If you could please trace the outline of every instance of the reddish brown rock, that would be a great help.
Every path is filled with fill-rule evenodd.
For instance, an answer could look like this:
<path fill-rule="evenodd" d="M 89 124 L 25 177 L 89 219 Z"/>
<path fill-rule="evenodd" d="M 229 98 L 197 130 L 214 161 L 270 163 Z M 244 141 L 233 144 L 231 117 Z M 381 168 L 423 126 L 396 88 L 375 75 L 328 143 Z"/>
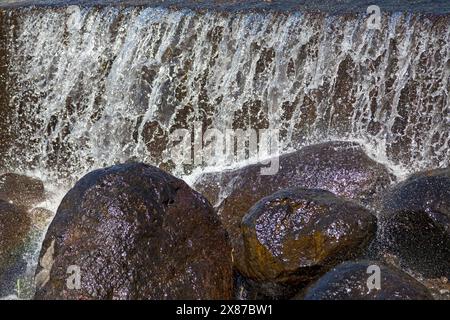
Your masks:
<path fill-rule="evenodd" d="M 0 176 L 0 199 L 6 201 L 11 202 L 18 206 L 31 207 L 36 204 L 43 201 L 45 198 L 45 191 L 44 186 L 42 181 L 37 179 L 13 173 L 6 173 Z"/>
<path fill-rule="evenodd" d="M 243 252 L 244 260 L 237 261 L 238 268 L 248 278 L 262 282 L 272 282 L 277 284 L 297 286 L 311 282 L 334 266 L 346 260 L 357 257 L 363 252 L 376 233 L 376 218 L 371 212 L 356 203 L 342 199 L 325 190 L 296 188 L 292 188 L 280 191 L 262 199 L 254 205 L 242 220 Z"/>
<path fill-rule="evenodd" d="M 64 198 L 47 233 L 40 256 L 40 265 L 36 272 L 37 284 L 36 299 L 229 299 L 232 293 L 232 273 L 231 252 L 225 232 L 211 206 L 205 198 L 188 187 L 186 183 L 157 168 L 143 164 L 129 163 L 91 172 L 79 181 Z M 81 285 L 80 290 L 70 290 L 66 285 L 67 271 L 70 266 L 79 266 Z"/>

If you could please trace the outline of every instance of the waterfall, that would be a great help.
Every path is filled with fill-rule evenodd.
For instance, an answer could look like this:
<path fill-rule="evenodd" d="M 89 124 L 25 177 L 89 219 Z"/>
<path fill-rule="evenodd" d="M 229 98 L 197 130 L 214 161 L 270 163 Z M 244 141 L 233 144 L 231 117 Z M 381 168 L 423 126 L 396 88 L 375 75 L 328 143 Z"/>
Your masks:
<path fill-rule="evenodd" d="M 194 121 L 200 121 L 204 129 L 212 127 L 220 130 L 242 128 L 257 129 L 275 127 L 281 131 L 281 152 L 307 144 L 336 137 L 363 141 L 392 163 L 414 170 L 449 165 L 449 128 L 450 30 L 448 16 L 434 17 L 409 13 L 384 14 L 380 31 L 368 28 L 365 14 L 337 15 L 275 12 L 230 14 L 219 12 L 198 13 L 190 10 L 132 7 L 71 7 L 50 9 L 22 8 L 8 15 L 13 27 L 9 44 L 11 85 L 12 124 L 19 134 L 9 153 L 9 163 L 17 168 L 37 168 L 55 176 L 79 176 L 94 168 L 134 159 L 181 171 L 165 153 L 170 132 L 178 128 L 192 129 Z M 271 108 L 277 108 L 280 120 L 271 119 Z"/>
<path fill-rule="evenodd" d="M 191 130 L 195 121 L 201 122 L 204 129 L 212 127 L 220 130 L 242 128 L 257 129 L 275 127 L 281 131 L 281 152 L 314 142 L 338 138 L 363 141 L 384 158 L 411 171 L 449 165 L 449 125 L 450 32 L 448 15 L 434 17 L 410 13 L 383 14 L 380 30 L 368 28 L 366 15 L 360 14 L 332 15 L 316 13 L 244 12 L 235 14 L 143 7 L 71 7 L 51 8 L 21 8 L 8 14 L 12 27 L 8 46 L 10 62 L 12 125 L 18 135 L 8 154 L 9 165 L 16 168 L 36 168 L 51 176 L 79 176 L 94 168 L 134 159 L 159 165 L 176 172 L 184 172 L 165 154 L 170 132 L 178 128 Z M 272 108 L 276 108 L 280 121 L 273 119 Z"/>

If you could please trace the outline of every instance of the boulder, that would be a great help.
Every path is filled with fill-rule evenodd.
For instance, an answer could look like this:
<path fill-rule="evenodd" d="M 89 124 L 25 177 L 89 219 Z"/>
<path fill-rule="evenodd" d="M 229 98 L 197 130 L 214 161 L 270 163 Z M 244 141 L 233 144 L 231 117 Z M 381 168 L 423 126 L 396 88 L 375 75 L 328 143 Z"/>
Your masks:
<path fill-rule="evenodd" d="M 194 185 L 195 189 L 200 192 L 215 206 L 223 224 L 229 233 L 236 261 L 242 260 L 238 243 L 241 231 L 240 226 L 242 218 L 254 204 L 262 198 L 280 190 L 293 187 L 300 187 L 327 190 L 339 196 L 349 199 L 353 199 L 366 204 L 370 203 L 375 195 L 386 188 L 395 179 L 385 167 L 368 157 L 360 145 L 353 142 L 334 141 L 305 147 L 298 151 L 279 157 L 279 172 L 273 175 L 261 175 L 262 164 L 251 165 L 237 170 L 205 174 L 198 179 Z"/>
<path fill-rule="evenodd" d="M 0 296 L 4 296 L 13 293 L 15 289 L 16 281 L 26 268 L 26 264 L 22 256 L 27 239 L 28 233 L 30 229 L 30 220 L 28 214 L 24 209 L 4 201 L 0 199 Z"/>
<path fill-rule="evenodd" d="M 311 282 L 337 264 L 360 255 L 375 236 L 377 227 L 375 216 L 365 208 L 351 201 L 341 199 L 328 191 L 317 189 L 291 188 L 274 193 L 262 199 L 254 205 L 244 217 L 242 223 L 243 260 L 239 260 L 236 264 L 241 273 L 251 279 L 263 282 L 272 282 L 282 285 L 291 285 L 296 286 Z"/>
<path fill-rule="evenodd" d="M 303 294 L 296 297 L 296 299 L 315 300 L 432 300 L 433 298 L 425 287 L 407 274 L 401 271 L 377 262 L 364 260 L 353 262 L 346 262 L 341 264 L 323 276 Z M 376 278 L 379 270 L 379 283 Z"/>
<path fill-rule="evenodd" d="M 450 168 L 422 172 L 414 175 L 389 189 L 382 199 L 380 219 L 380 246 L 383 253 L 395 256 L 402 267 L 419 273 L 423 276 L 430 278 L 450 277 Z"/>
<path fill-rule="evenodd" d="M 6 201 L 13 203 L 19 206 L 30 207 L 38 203 L 43 201 L 45 198 L 45 191 L 44 187 L 43 182 L 37 179 L 26 176 L 13 173 L 7 173 L 0 175 L 0 199 Z"/>
<path fill-rule="evenodd" d="M 79 180 L 63 199 L 45 237 L 36 274 L 37 289 L 35 299 L 229 299 L 232 294 L 232 271 L 231 252 L 226 233 L 208 201 L 198 193 L 194 191 L 183 181 L 155 167 L 137 163 L 128 163 L 94 171 Z"/>

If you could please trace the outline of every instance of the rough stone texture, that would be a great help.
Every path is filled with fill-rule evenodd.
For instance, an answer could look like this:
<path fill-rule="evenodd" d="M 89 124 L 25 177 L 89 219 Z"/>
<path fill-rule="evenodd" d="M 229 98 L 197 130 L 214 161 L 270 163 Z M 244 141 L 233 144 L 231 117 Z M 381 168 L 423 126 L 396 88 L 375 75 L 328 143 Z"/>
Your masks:
<path fill-rule="evenodd" d="M 337 197 L 330 192 L 316 189 L 291 188 L 276 193 L 262 199 L 253 206 L 242 221 L 243 249 L 244 261 L 237 261 L 238 268 L 244 275 L 252 279 L 263 281 L 273 281 L 277 283 L 295 285 L 309 282 L 341 262 L 353 258 L 362 253 L 376 233 L 376 218 L 371 212 L 351 201 L 347 201 Z"/>
<path fill-rule="evenodd" d="M 243 217 L 258 200 L 275 192 L 286 188 L 297 187 L 314 188 L 328 190 L 339 196 L 350 199 L 355 199 L 364 203 L 369 203 L 374 195 L 388 186 L 393 178 L 384 166 L 374 161 L 367 156 L 360 145 L 352 142 L 343 142 L 335 141 L 309 146 L 293 153 L 281 156 L 279 160 L 280 166 L 279 172 L 274 175 L 260 175 L 262 164 L 252 165 L 237 170 L 220 173 L 209 173 L 200 177 L 193 187 L 206 196 L 217 209 L 222 222 L 229 233 L 234 251 L 235 261 L 242 260 L 238 244 L 240 232 L 240 224 Z"/>
<path fill-rule="evenodd" d="M 401 266 L 420 273 L 425 277 L 438 278 L 444 276 L 450 278 L 450 168 L 422 172 L 414 175 L 397 185 L 393 186 L 391 190 L 387 191 L 382 200 L 380 220 L 381 224 L 380 237 L 381 247 L 384 253 L 392 254 L 397 257 Z"/>
<path fill-rule="evenodd" d="M 326 274 L 307 290 L 305 294 L 297 297 L 297 299 L 314 300 L 432 300 L 433 298 L 424 286 L 405 273 L 396 269 L 380 264 L 380 262 L 366 261 L 344 262 Z M 374 277 L 374 273 L 371 269 L 369 274 L 367 269 L 372 265 L 377 265 L 380 269 L 380 290 L 374 288 L 369 290 L 367 284 L 369 277 Z M 371 279 L 370 283 L 374 284 L 373 280 Z"/>
<path fill-rule="evenodd" d="M 232 270 L 231 253 L 226 234 L 212 208 L 205 198 L 188 187 L 184 182 L 157 168 L 143 164 L 129 163 L 91 172 L 79 181 L 64 198 L 50 226 L 43 244 L 37 271 L 37 299 L 229 299 L 232 293 Z M 78 290 L 68 290 L 66 286 L 67 268 L 72 265 L 80 266 L 82 287 Z"/>
<path fill-rule="evenodd" d="M 6 173 L 0 176 L 0 199 L 2 200 L 11 202 L 17 205 L 27 207 L 31 207 L 36 204 L 43 201 L 45 198 L 45 191 L 44 187 L 43 182 L 37 179 L 13 173 Z"/>
<path fill-rule="evenodd" d="M 438 279 L 429 279 L 419 278 L 418 281 L 420 281 L 429 291 L 433 296 L 434 300 L 450 300 L 450 286 L 449 279 L 445 277 L 442 277 Z"/>
<path fill-rule="evenodd" d="M 23 249 L 30 229 L 30 220 L 26 211 L 21 208 L 7 202 L 0 200 L 0 297 L 14 292 L 17 278 L 23 272 L 26 265 L 22 258 Z"/>

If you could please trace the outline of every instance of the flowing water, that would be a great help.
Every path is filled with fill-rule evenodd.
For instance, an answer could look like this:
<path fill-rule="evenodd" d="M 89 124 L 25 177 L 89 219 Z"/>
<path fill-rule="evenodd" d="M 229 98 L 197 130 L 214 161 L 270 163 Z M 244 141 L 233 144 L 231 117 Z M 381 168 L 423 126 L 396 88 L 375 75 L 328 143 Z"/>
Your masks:
<path fill-rule="evenodd" d="M 145 5 L 123 1 L 122 5 L 109 5 L 105 0 L 99 5 L 67 5 L 68 1 L 59 5 L 34 7 L 17 5 L 0 7 L 1 48 L 0 67 L 0 126 L 1 148 L 0 171 L 13 171 L 30 174 L 43 179 L 54 197 L 43 205 L 55 211 L 61 198 L 73 182 L 93 169 L 131 160 L 138 160 L 157 165 L 191 182 L 200 169 L 173 161 L 168 149 L 170 134 L 177 129 L 214 128 L 222 132 L 231 129 L 278 129 L 280 134 L 279 154 L 313 143 L 336 139 L 361 141 L 372 157 L 386 164 L 398 175 L 402 176 L 418 170 L 448 166 L 450 159 L 450 7 L 441 1 L 420 1 L 407 12 L 403 8 L 382 12 L 380 28 L 371 29 L 362 1 L 352 10 L 342 10 L 339 0 L 334 2 L 336 10 L 299 10 L 293 1 L 274 1 L 274 11 L 269 4 L 254 0 L 239 8 L 229 4 L 219 10 L 211 10 L 211 1 L 197 7 L 192 4 L 169 6 Z M 201 170 L 224 170 L 225 164 Z M 227 163 L 233 168 L 243 163 Z"/>

